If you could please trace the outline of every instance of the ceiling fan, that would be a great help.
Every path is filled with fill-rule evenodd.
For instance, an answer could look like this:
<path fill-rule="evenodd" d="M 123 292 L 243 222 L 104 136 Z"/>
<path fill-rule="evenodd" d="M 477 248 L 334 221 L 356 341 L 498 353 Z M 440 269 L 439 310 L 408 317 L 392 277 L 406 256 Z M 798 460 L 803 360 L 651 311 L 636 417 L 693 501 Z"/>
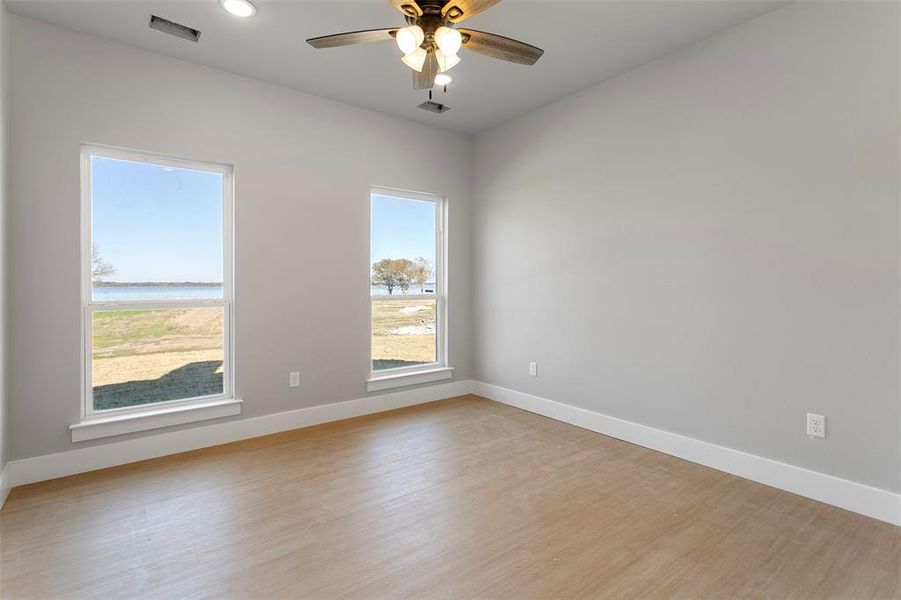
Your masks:
<path fill-rule="evenodd" d="M 402 62 L 412 70 L 415 89 L 432 89 L 437 75 L 451 69 L 461 61 L 457 53 L 462 47 L 491 57 L 520 64 L 534 65 L 543 54 L 543 50 L 529 44 L 499 35 L 470 29 L 454 29 L 455 25 L 497 4 L 502 0 L 388 0 L 406 17 L 407 27 L 368 30 L 342 33 L 308 39 L 308 43 L 316 49 L 394 40 L 403 53 Z"/>

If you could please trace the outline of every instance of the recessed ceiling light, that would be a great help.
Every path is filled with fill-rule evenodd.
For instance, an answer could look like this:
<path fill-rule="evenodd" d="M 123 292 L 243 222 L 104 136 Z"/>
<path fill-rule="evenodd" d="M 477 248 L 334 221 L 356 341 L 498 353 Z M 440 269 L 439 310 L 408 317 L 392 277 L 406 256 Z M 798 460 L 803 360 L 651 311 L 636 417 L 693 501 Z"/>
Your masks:
<path fill-rule="evenodd" d="M 255 15 L 257 11 L 255 6 L 247 0 L 219 0 L 221 7 L 231 14 L 240 17 L 250 17 Z"/>
<path fill-rule="evenodd" d="M 435 85 L 442 86 L 448 85 L 453 82 L 453 76 L 443 73 L 439 73 L 435 78 Z"/>

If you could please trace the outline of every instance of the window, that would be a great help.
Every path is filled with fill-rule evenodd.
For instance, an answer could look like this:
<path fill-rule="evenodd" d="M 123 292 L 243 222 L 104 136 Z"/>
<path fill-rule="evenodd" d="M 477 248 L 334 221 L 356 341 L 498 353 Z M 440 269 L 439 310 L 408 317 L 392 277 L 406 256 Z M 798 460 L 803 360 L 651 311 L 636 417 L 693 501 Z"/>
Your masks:
<path fill-rule="evenodd" d="M 82 153 L 83 179 L 83 246 L 84 420 L 144 413 L 150 409 L 190 407 L 233 398 L 231 333 L 232 329 L 231 232 L 232 180 L 230 167 L 164 158 L 126 151 L 84 146 Z"/>
<path fill-rule="evenodd" d="M 374 189 L 371 194 L 371 245 L 370 268 L 371 326 L 371 382 L 446 368 L 445 337 L 444 229 L 444 199 L 433 195 Z M 378 384 L 370 389 L 382 389 Z"/>

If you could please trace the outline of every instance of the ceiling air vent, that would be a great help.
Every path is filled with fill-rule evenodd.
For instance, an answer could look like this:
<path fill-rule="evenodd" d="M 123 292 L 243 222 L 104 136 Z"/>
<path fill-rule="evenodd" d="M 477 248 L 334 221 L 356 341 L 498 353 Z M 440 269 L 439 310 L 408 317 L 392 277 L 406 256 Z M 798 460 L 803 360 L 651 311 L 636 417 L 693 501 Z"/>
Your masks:
<path fill-rule="evenodd" d="M 163 18 L 152 14 L 149 24 L 150 28 L 187 40 L 194 42 L 198 42 L 201 32 L 198 30 Z"/>
<path fill-rule="evenodd" d="M 426 101 L 418 106 L 418 108 L 431 112 L 439 114 L 449 111 L 450 107 L 444 104 L 438 103 L 431 101 Z"/>

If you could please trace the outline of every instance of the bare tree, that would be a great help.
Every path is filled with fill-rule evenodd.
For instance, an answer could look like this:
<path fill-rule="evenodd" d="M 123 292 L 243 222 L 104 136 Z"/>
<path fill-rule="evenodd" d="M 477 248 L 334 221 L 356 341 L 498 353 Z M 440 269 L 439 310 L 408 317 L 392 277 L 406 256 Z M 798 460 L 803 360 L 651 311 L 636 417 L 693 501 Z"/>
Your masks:
<path fill-rule="evenodd" d="M 95 282 L 99 282 L 112 275 L 117 271 L 114 266 L 104 260 L 100 254 L 100 249 L 98 243 L 93 243 L 92 246 L 91 256 L 92 270 L 92 280 Z"/>
<path fill-rule="evenodd" d="M 403 258 L 401 259 L 383 259 L 377 262 L 372 265 L 372 285 L 383 285 L 387 290 L 389 295 L 393 294 L 394 289 L 398 287 L 406 292 L 413 280 L 414 263 L 408 259 Z"/>
<path fill-rule="evenodd" d="M 420 293 L 425 293 L 425 287 L 434 276 L 434 272 L 428 260 L 423 257 L 419 257 L 414 262 L 412 273 L 414 283 L 420 287 Z"/>

